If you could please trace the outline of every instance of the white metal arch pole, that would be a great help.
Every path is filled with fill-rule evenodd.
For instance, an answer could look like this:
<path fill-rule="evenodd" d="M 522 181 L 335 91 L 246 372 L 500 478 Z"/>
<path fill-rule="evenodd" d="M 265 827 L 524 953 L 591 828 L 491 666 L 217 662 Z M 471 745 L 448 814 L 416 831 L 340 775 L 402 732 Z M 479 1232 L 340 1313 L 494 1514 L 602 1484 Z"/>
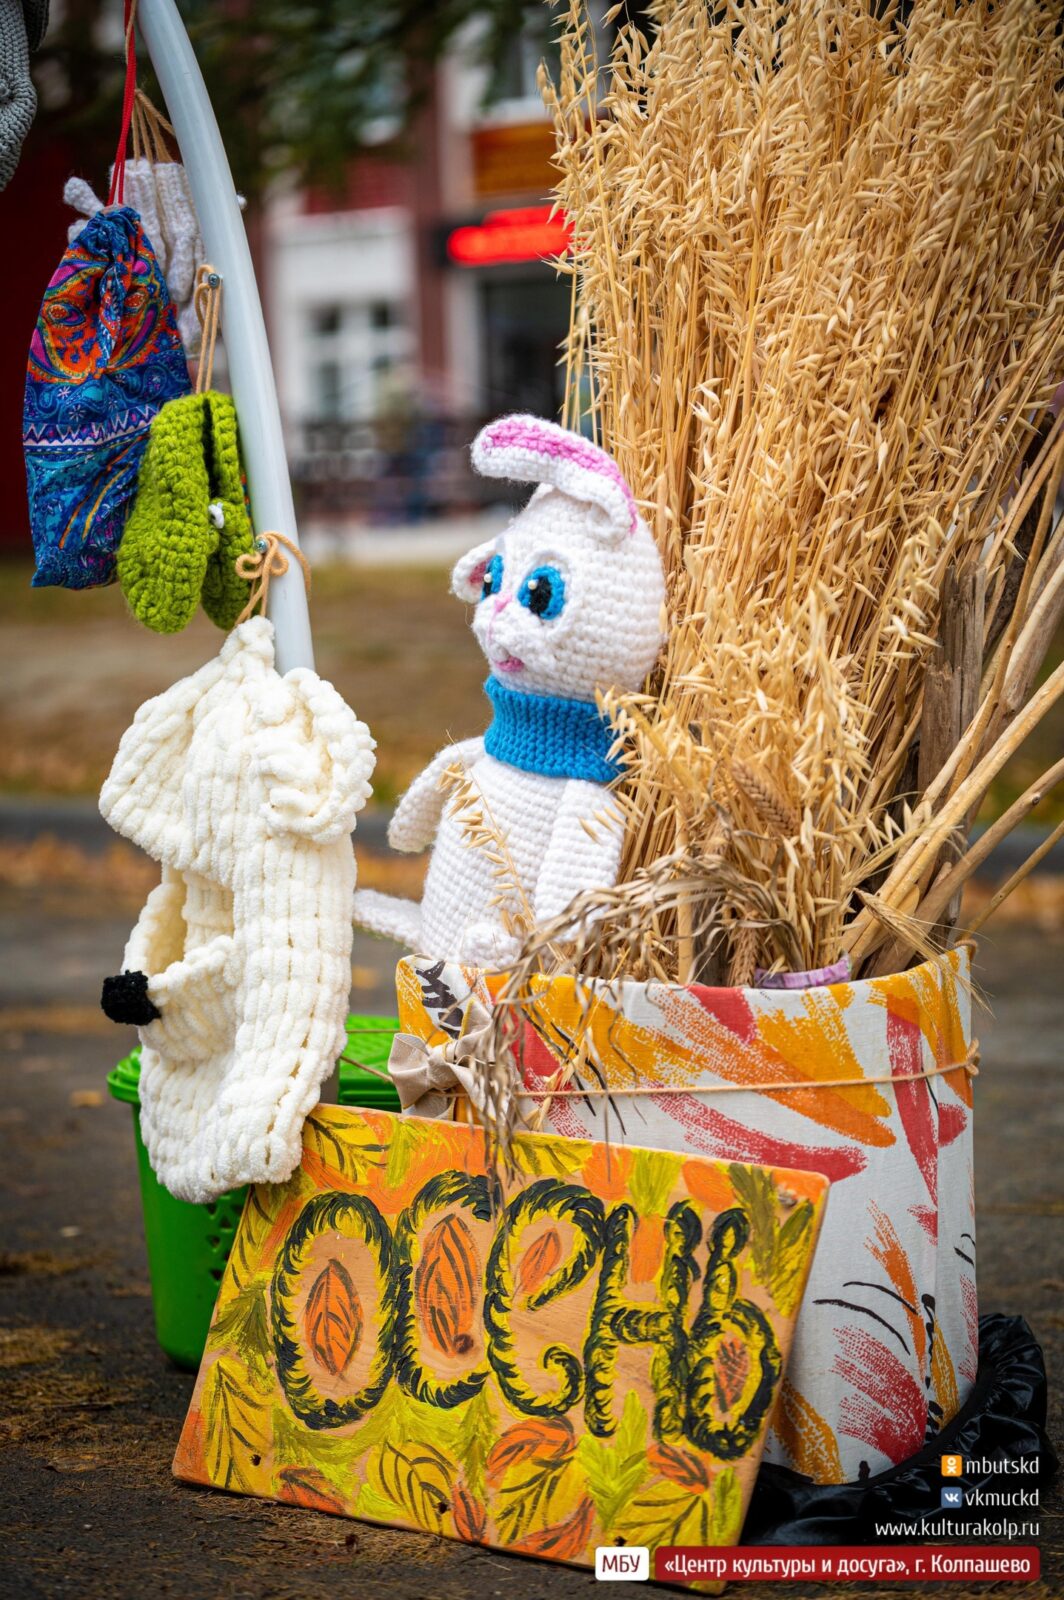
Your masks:
<path fill-rule="evenodd" d="M 187 173 L 203 237 L 206 258 L 223 276 L 221 319 L 231 384 L 238 417 L 254 527 L 257 531 L 278 530 L 296 541 L 298 537 L 279 408 L 264 319 L 248 243 L 224 146 L 196 58 L 173 0 L 137 0 L 136 19 L 159 81 Z M 277 668 L 281 672 L 313 665 L 313 650 L 304 582 L 299 565 L 292 560 L 286 573 L 272 580 L 269 591 L 269 611 L 275 630 Z"/>

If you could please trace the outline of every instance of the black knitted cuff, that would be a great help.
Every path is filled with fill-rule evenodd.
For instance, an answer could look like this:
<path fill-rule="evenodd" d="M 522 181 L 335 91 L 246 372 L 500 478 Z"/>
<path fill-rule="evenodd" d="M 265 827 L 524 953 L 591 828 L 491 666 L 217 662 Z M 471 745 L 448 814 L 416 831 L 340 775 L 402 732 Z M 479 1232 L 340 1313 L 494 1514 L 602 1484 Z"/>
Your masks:
<path fill-rule="evenodd" d="M 105 978 L 102 985 L 101 1005 L 104 1012 L 112 1022 L 128 1025 L 143 1026 L 159 1018 L 161 1014 L 148 995 L 148 977 L 144 972 L 132 971 Z"/>

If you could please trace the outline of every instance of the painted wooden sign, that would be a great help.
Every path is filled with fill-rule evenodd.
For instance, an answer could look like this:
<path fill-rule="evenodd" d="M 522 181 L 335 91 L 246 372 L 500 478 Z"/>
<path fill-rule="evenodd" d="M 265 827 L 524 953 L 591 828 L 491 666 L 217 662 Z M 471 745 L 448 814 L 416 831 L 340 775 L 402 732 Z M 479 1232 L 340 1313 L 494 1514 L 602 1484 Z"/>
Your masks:
<path fill-rule="evenodd" d="M 305 1125 L 303 1163 L 289 1183 L 252 1190 L 230 1259 L 173 1470 L 187 1480 L 563 1561 L 589 1565 L 599 1544 L 723 1544 L 736 1542 L 781 1379 L 829 1185 L 820 1175 L 722 1163 L 548 1135 L 518 1136 L 512 1175 L 491 1174 L 480 1128 L 324 1106 Z"/>

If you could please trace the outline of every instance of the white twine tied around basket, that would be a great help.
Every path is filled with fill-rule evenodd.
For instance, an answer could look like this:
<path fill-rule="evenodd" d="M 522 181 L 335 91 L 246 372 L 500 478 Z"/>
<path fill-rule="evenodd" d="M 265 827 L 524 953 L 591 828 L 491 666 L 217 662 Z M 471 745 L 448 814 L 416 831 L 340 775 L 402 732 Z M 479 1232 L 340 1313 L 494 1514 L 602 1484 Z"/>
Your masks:
<path fill-rule="evenodd" d="M 387 1075 L 398 1093 L 402 1109 L 426 1117 L 443 1117 L 457 1095 L 466 1095 L 476 1110 L 483 1113 L 485 1101 L 476 1066 L 490 1051 L 491 1015 L 474 995 L 464 1006 L 459 1034 L 433 1046 L 417 1035 L 398 1033 L 393 1039 Z M 573 1067 L 559 1067 L 560 1085 L 540 1088 L 518 1087 L 519 1097 L 543 1102 L 537 1113 L 537 1126 L 541 1126 L 550 1103 L 555 1098 L 597 1099 L 630 1098 L 655 1098 L 662 1096 L 824 1090 L 894 1083 L 912 1083 L 963 1070 L 971 1079 L 979 1075 L 979 1040 L 973 1038 L 962 1060 L 934 1065 L 919 1072 L 903 1075 L 891 1073 L 835 1079 L 804 1079 L 680 1086 L 651 1084 L 627 1087 L 569 1087 Z"/>

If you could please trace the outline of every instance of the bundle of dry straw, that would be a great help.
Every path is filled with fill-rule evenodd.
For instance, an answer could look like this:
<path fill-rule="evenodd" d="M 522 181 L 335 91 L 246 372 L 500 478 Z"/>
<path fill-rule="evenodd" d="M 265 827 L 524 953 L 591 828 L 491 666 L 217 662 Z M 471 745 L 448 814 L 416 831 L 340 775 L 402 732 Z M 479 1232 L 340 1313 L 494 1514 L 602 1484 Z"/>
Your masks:
<path fill-rule="evenodd" d="M 608 947 L 611 976 L 750 981 L 755 967 L 821 967 L 849 954 L 857 976 L 896 968 L 953 938 L 959 885 L 1064 772 L 1059 762 L 972 846 L 965 835 L 987 786 L 1064 690 L 1064 665 L 1034 688 L 1064 602 L 1064 532 L 1052 516 L 1064 462 L 1064 426 L 1052 404 L 1064 374 L 1064 124 L 1060 113 L 1064 58 L 1051 0 L 917 0 L 907 11 L 862 0 L 660 0 L 647 33 L 621 23 L 610 60 L 600 63 L 582 0 L 561 23 L 561 70 L 543 89 L 557 128 L 558 203 L 572 223 L 573 318 L 567 353 L 569 425 L 590 421 L 635 488 L 667 564 L 670 625 L 661 665 L 645 693 L 606 702 L 629 754 L 624 892 L 602 907 L 614 932 L 567 945 L 578 966 Z M 539 954 L 565 934 L 542 929 Z"/>

